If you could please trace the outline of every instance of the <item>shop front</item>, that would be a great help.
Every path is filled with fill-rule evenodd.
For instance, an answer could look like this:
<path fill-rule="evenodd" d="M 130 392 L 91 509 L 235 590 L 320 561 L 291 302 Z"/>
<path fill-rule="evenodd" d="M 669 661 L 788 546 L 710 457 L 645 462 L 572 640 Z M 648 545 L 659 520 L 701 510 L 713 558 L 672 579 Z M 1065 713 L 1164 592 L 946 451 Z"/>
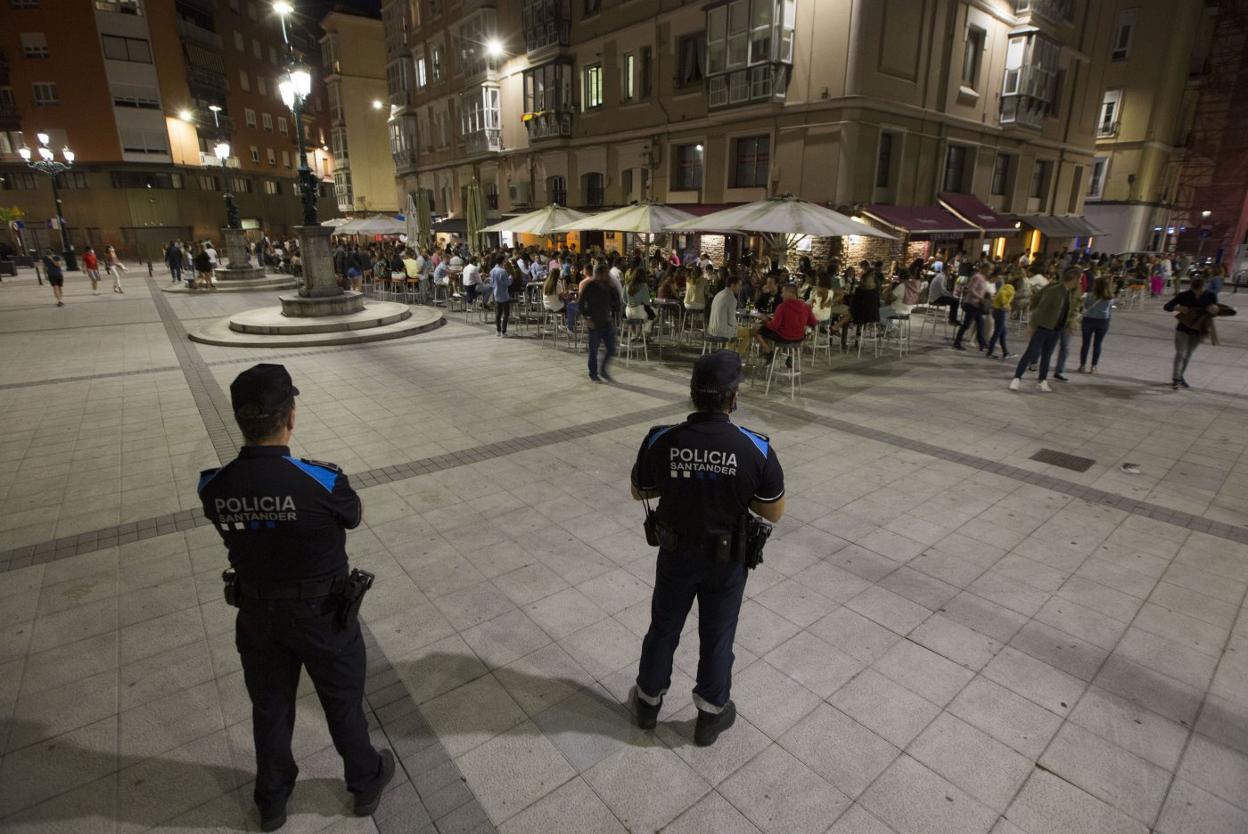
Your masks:
<path fill-rule="evenodd" d="M 1086 220 L 1083 216 L 1073 215 L 1062 216 L 1041 214 L 1017 216 L 1016 220 L 1022 224 L 1024 235 L 1024 250 L 1029 257 L 1072 249 L 1091 250 L 1096 236 L 1105 234 L 1101 230 Z"/>
<path fill-rule="evenodd" d="M 946 261 L 959 251 L 968 251 L 982 231 L 941 206 L 903 206 L 884 204 L 872 204 L 861 208 L 860 213 L 867 222 L 899 237 L 901 241 L 874 240 L 875 251 L 858 256 L 852 245 L 847 252 L 847 258 L 851 263 L 862 258 L 870 260 L 896 258 L 908 263 L 916 258 L 926 259 L 935 255 Z M 882 247 L 887 247 L 892 254 L 881 255 Z"/>
<path fill-rule="evenodd" d="M 1010 243 L 1020 237 L 1020 228 L 1018 222 L 998 212 L 971 194 L 945 192 L 938 195 L 939 204 L 962 220 L 978 228 L 982 233 L 977 250 L 978 255 L 1004 261 L 1008 255 L 1015 255 L 1019 253 L 1009 249 Z"/>

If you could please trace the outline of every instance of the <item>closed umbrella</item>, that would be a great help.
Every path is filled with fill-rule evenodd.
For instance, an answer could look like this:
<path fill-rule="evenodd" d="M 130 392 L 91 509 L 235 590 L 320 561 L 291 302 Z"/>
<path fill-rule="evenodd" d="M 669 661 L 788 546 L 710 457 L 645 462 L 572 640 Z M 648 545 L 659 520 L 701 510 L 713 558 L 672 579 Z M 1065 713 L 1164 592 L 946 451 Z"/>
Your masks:
<path fill-rule="evenodd" d="M 468 185 L 465 212 L 468 243 L 472 252 L 478 254 L 484 251 L 484 235 L 482 230 L 485 225 L 485 216 L 482 193 L 479 183 L 474 177 Z"/>
<path fill-rule="evenodd" d="M 430 206 L 428 190 L 420 189 L 417 198 L 417 239 L 420 246 L 428 246 L 432 236 L 432 211 Z"/>
<path fill-rule="evenodd" d="M 487 233 L 512 232 L 546 236 L 556 233 L 561 226 L 588 217 L 584 213 L 563 207 L 557 204 L 551 204 L 541 209 L 504 220 L 481 229 Z"/>
<path fill-rule="evenodd" d="M 628 232 L 640 234 L 653 234 L 665 232 L 674 224 L 697 219 L 693 214 L 665 205 L 648 201 L 642 201 L 624 207 L 595 214 L 559 227 L 555 231 L 562 232 L 597 231 Z"/>
<path fill-rule="evenodd" d="M 417 192 L 409 192 L 406 197 L 405 223 L 407 236 L 409 245 L 413 247 L 417 245 L 419 230 L 418 223 Z"/>

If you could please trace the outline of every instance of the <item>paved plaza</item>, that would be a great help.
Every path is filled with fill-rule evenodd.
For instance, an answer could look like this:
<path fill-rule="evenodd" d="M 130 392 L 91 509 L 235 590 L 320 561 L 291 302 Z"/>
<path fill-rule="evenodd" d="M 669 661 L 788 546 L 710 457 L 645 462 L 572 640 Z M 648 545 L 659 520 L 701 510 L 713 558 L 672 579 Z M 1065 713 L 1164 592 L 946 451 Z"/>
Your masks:
<path fill-rule="evenodd" d="M 840 357 L 811 371 L 796 401 L 746 385 L 736 421 L 771 435 L 787 474 L 787 514 L 747 586 L 735 654 L 736 725 L 710 749 L 693 746 L 696 616 L 691 616 L 657 731 L 637 730 L 624 707 L 648 621 L 655 552 L 643 542 L 641 508 L 628 495 L 628 472 L 645 429 L 688 412 L 688 358 L 619 365 L 616 386 L 589 383 L 582 354 L 529 337 L 503 340 L 459 314 L 430 334 L 356 347 L 265 349 L 197 346 L 185 334 L 218 318 L 272 302 L 272 294 L 171 295 L 133 269 L 124 293 L 93 296 L 79 273 L 69 273 L 64 309 L 29 271 L 0 283 L 0 824 L 4 832 L 256 831 L 250 710 L 220 580 L 225 548 L 198 512 L 197 472 L 233 458 L 239 442 L 226 391 L 234 375 L 258 360 L 284 362 L 301 390 L 293 454 L 340 463 L 362 495 L 366 522 L 347 539 L 353 562 L 379 576 L 362 612 L 369 648 L 368 713 L 377 744 L 392 747 L 402 768 L 374 818 L 352 819 L 337 757 L 305 675 L 295 741 L 301 771 L 286 829 L 291 832 L 735 832 L 863 834 L 1242 834 L 1248 831 L 1248 320 L 1220 320 L 1221 344 L 1196 351 L 1186 393 L 1169 389 L 1172 319 L 1154 302 L 1115 314 L 1099 376 L 1075 375 L 1052 394 L 1007 391 L 1010 369 L 928 333 L 905 359 Z M 1043 448 L 1093 460 L 1085 472 L 1031 460 Z"/>

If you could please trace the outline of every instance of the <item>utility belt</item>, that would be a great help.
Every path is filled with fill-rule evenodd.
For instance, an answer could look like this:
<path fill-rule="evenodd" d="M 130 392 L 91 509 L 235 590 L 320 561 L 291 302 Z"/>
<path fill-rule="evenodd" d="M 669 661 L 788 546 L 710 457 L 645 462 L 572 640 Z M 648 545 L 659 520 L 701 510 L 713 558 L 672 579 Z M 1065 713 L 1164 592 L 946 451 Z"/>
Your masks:
<path fill-rule="evenodd" d="M 734 531 L 706 537 L 695 537 L 681 534 L 658 521 L 657 516 L 646 500 L 645 505 L 646 516 L 644 524 L 647 544 L 669 551 L 679 551 L 699 553 L 717 561 L 741 564 L 748 569 L 753 569 L 763 562 L 763 549 L 774 528 L 772 524 L 748 512 L 738 515 Z"/>
<path fill-rule="evenodd" d="M 326 580 L 280 583 L 252 583 L 240 579 L 233 568 L 227 568 L 222 575 L 225 603 L 239 608 L 244 598 L 261 601 L 294 600 L 307 600 L 329 598 L 336 598 L 335 622 L 339 630 L 345 630 L 357 620 L 360 607 L 364 596 L 374 583 L 375 577 L 372 573 L 358 569 L 352 569 L 349 575 Z"/>

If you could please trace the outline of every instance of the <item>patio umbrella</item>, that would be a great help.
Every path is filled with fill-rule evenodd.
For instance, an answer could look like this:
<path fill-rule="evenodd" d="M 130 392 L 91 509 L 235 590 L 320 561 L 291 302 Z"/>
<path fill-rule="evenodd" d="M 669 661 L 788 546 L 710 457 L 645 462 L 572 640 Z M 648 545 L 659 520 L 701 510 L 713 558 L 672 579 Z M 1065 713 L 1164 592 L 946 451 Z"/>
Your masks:
<path fill-rule="evenodd" d="M 823 237 L 857 235 L 894 239 L 894 236 L 815 203 L 799 199 L 790 194 L 733 207 L 672 225 L 667 231 L 680 232 L 695 232 L 699 231 L 753 233 Z"/>
<path fill-rule="evenodd" d="M 417 199 L 416 225 L 417 229 L 417 244 L 423 246 L 428 245 L 432 236 L 432 212 L 429 200 L 429 192 L 422 189 L 418 192 Z"/>
<path fill-rule="evenodd" d="M 624 232 L 643 234 L 653 234 L 666 232 L 673 224 L 697 219 L 693 214 L 665 205 L 649 201 L 640 201 L 624 207 L 599 213 L 564 225 L 557 228 L 557 232 L 590 231 L 601 231 Z"/>
<path fill-rule="evenodd" d="M 362 219 L 342 228 L 351 228 L 355 234 L 373 235 L 377 234 L 386 235 L 398 235 L 405 232 L 406 227 L 403 222 L 391 216 L 381 215 L 377 215 Z"/>
<path fill-rule="evenodd" d="M 476 178 L 473 178 L 468 185 L 465 212 L 468 244 L 473 253 L 480 253 L 484 251 L 484 235 L 481 231 L 485 225 L 485 215 L 480 185 Z"/>
<path fill-rule="evenodd" d="M 546 236 L 556 233 L 560 226 L 588 217 L 584 213 L 569 209 L 556 204 L 551 204 L 541 209 L 504 220 L 498 223 L 485 227 L 480 231 L 488 233 L 506 232 L 523 233 Z"/>
<path fill-rule="evenodd" d="M 326 227 L 337 228 L 342 226 L 349 222 L 349 218 L 343 217 L 336 217 L 322 221 L 320 225 Z"/>

